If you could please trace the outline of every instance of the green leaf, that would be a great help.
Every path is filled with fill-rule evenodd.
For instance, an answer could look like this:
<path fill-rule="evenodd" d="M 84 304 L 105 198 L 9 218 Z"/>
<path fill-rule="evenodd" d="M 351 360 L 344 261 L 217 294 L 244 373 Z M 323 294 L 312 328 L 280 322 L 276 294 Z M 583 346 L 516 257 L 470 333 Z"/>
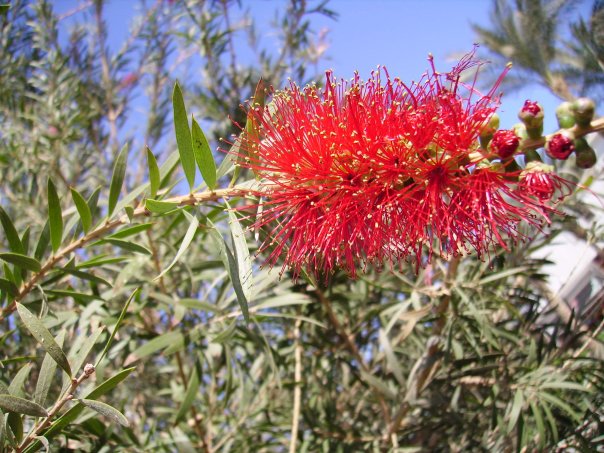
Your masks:
<path fill-rule="evenodd" d="M 47 411 L 40 405 L 22 398 L 7 394 L 0 394 L 0 409 L 10 412 L 38 417 L 47 417 L 48 415 Z"/>
<path fill-rule="evenodd" d="M 158 165 L 155 157 L 151 150 L 146 146 L 146 152 L 149 172 L 150 194 L 150 198 L 155 198 L 160 187 L 160 173 Z"/>
<path fill-rule="evenodd" d="M 5 422 L 6 424 L 5 418 L 3 412 L 0 411 L 0 449 L 1 451 L 4 447 L 6 439 L 5 430 Z"/>
<path fill-rule="evenodd" d="M 95 300 L 103 300 L 101 296 L 94 294 L 82 293 L 78 291 L 68 290 L 51 290 L 49 289 L 44 292 L 50 297 L 55 298 L 73 298 L 77 302 L 81 303 L 86 304 Z"/>
<path fill-rule="evenodd" d="M 10 8 L 10 4 L 0 4 L 0 14 L 2 14 L 6 15 L 8 12 Z M 1 441 L 0 444 L 0 448 L 1 448 L 3 444 Z"/>
<path fill-rule="evenodd" d="M 84 233 L 88 233 L 92 226 L 92 215 L 89 206 L 87 202 L 79 192 L 76 189 L 72 188 L 70 190 L 74 203 L 79 214 L 82 226 Z"/>
<path fill-rule="evenodd" d="M 47 187 L 48 191 L 48 209 L 50 233 L 51 243 L 53 252 L 56 253 L 59 249 L 62 242 L 63 228 L 62 209 L 61 211 L 60 201 L 54 184 L 51 179 L 48 179 L 48 183 Z"/>
<path fill-rule="evenodd" d="M 115 161 L 112 178 L 110 185 L 108 204 L 108 212 L 107 217 L 110 218 L 116 206 L 125 177 L 126 167 L 127 167 L 128 147 L 128 143 L 122 148 Z"/>
<path fill-rule="evenodd" d="M 39 261 L 31 257 L 22 254 L 12 253 L 7 252 L 5 253 L 0 253 L 0 259 L 8 263 L 13 264 L 22 269 L 27 270 L 34 272 L 39 272 L 41 269 L 41 265 Z"/>
<path fill-rule="evenodd" d="M 13 282 L 3 278 L 0 278 L 0 290 L 5 291 L 9 296 L 14 297 L 18 295 L 19 291 L 17 287 Z"/>
<path fill-rule="evenodd" d="M 200 380 L 196 367 L 193 367 L 193 369 L 187 385 L 186 391 L 182 402 L 175 417 L 174 424 L 178 423 L 185 415 L 191 407 L 195 400 L 195 399 L 199 392 L 199 388 Z"/>
<path fill-rule="evenodd" d="M 192 116 L 192 141 L 194 156 L 202 176 L 208 187 L 212 190 L 216 188 L 217 177 L 216 170 L 216 165 L 208 142 L 202 130 L 194 118 Z"/>
<path fill-rule="evenodd" d="M 7 424 L 10 428 L 9 433 L 12 433 L 14 436 L 15 445 L 19 443 L 23 440 L 24 429 L 22 416 L 16 412 L 9 412 L 7 419 Z"/>
<path fill-rule="evenodd" d="M 516 425 L 519 416 L 524 402 L 524 397 L 523 392 L 519 389 L 517 389 L 514 396 L 514 400 L 511 407 L 510 414 L 507 427 L 508 433 L 511 433 Z"/>
<path fill-rule="evenodd" d="M 195 159 L 193 151 L 191 136 L 186 109 L 183 98 L 182 91 L 177 81 L 174 87 L 172 100 L 173 104 L 174 123 L 176 139 L 181 162 L 185 176 L 188 182 L 190 190 L 193 188 L 195 179 Z"/>
<path fill-rule="evenodd" d="M 89 281 L 94 283 L 106 285 L 112 287 L 112 283 L 105 279 L 96 275 L 86 272 L 78 270 L 74 268 L 61 268 L 60 271 L 74 276 L 83 280 Z"/>
<path fill-rule="evenodd" d="M 121 324 L 129 306 L 131 302 L 134 298 L 139 293 L 141 288 L 135 289 L 127 300 L 122 309 L 112 332 L 105 345 L 105 346 L 96 363 L 97 368 L 107 353 L 116 334 Z"/>
<path fill-rule="evenodd" d="M 178 261 L 189 246 L 196 234 L 198 227 L 199 223 L 198 218 L 194 216 L 183 210 L 184 215 L 189 219 L 190 223 L 185 235 L 182 240 L 181 244 L 173 260 L 158 276 L 154 278 L 154 282 L 158 280 L 166 274 Z"/>
<path fill-rule="evenodd" d="M 126 363 L 132 363 L 137 360 L 141 359 L 155 353 L 172 345 L 172 344 L 182 340 L 183 334 L 177 331 L 169 331 L 154 338 L 141 346 L 131 353 L 129 357 L 126 359 Z"/>
<path fill-rule="evenodd" d="M 149 199 L 145 199 L 145 208 L 149 211 L 156 214 L 164 214 L 179 209 L 179 204 L 177 203 L 161 201 Z"/>
<path fill-rule="evenodd" d="M 36 385 L 34 396 L 34 400 L 38 405 L 44 406 L 54 377 L 57 365 L 56 361 L 48 354 L 46 354 L 42 363 Z M 63 344 L 65 336 L 65 330 L 62 330 L 56 338 L 57 345 L 61 348 Z"/>
<path fill-rule="evenodd" d="M 106 237 L 109 238 L 113 238 L 120 239 L 137 234 L 144 231 L 148 230 L 152 228 L 154 224 L 152 223 L 143 223 L 145 224 L 140 224 L 127 227 L 124 228 Z"/>
<path fill-rule="evenodd" d="M 234 251 L 234 255 L 237 263 L 238 273 L 245 298 L 249 301 L 252 297 L 253 293 L 253 282 L 252 263 L 247 243 L 243 229 L 239 221 L 230 207 L 228 203 L 226 203 L 228 208 L 229 222 Z"/>
<path fill-rule="evenodd" d="M 534 417 L 539 437 L 539 445 L 541 446 L 545 445 L 546 436 L 545 431 L 545 427 L 544 423 L 543 416 L 537 404 L 533 399 L 529 399 L 529 404 Z"/>
<path fill-rule="evenodd" d="M 105 243 L 109 243 L 125 250 L 131 251 L 137 253 L 148 255 L 152 255 L 151 251 L 145 247 L 139 244 L 132 242 L 120 239 L 112 238 L 107 238 L 94 244 L 95 245 Z"/>
<path fill-rule="evenodd" d="M 13 223 L 8 215 L 2 207 L 0 207 L 0 222 L 2 225 L 8 242 L 9 248 L 12 252 L 20 254 L 24 254 L 25 252 L 24 248 L 18 233 L 15 228 Z"/>
<path fill-rule="evenodd" d="M 43 324 L 41 320 L 34 315 L 25 307 L 21 304 L 17 302 L 17 310 L 20 317 L 25 326 L 30 332 L 35 339 L 39 342 L 46 351 L 69 376 L 72 376 L 71 368 L 63 351 L 55 341 L 52 335 Z"/>
<path fill-rule="evenodd" d="M 33 365 L 32 363 L 27 363 L 20 369 L 11 382 L 8 388 L 8 393 L 14 396 L 23 397 L 24 395 L 24 390 L 25 382 L 29 376 Z"/>
<path fill-rule="evenodd" d="M 220 254 L 234 289 L 237 301 L 240 306 L 245 321 L 249 323 L 249 316 L 248 303 L 242 286 L 237 263 L 235 257 L 229 248 L 221 234 L 215 227 L 213 223 L 208 218 L 208 223 L 211 227 L 209 231 L 210 236 L 219 249 Z"/>
<path fill-rule="evenodd" d="M 98 413 L 121 425 L 125 427 L 129 427 L 129 422 L 125 416 L 119 411 L 113 407 L 105 403 L 98 401 L 87 399 L 79 399 L 78 401 L 85 406 L 92 409 Z"/>
<path fill-rule="evenodd" d="M 115 264 L 120 263 L 127 260 L 127 257 L 113 256 L 108 256 L 103 254 L 92 258 L 77 265 L 76 268 L 81 269 L 98 267 L 103 266 L 109 264 Z"/>
<path fill-rule="evenodd" d="M 60 433 L 66 426 L 72 422 L 81 414 L 85 407 L 82 403 L 78 403 L 70 409 L 53 423 L 43 434 L 46 438 L 50 438 L 54 435 Z M 85 399 L 96 399 L 112 390 L 114 388 L 131 374 L 136 368 L 132 367 L 121 371 L 104 382 L 86 395 Z M 26 451 L 31 452 L 36 451 L 36 444 L 32 443 Z"/>
<path fill-rule="evenodd" d="M 50 230 L 48 220 L 45 224 L 43 229 L 41 233 L 34 253 L 34 257 L 39 260 L 43 257 L 47 249 L 50 242 Z"/>

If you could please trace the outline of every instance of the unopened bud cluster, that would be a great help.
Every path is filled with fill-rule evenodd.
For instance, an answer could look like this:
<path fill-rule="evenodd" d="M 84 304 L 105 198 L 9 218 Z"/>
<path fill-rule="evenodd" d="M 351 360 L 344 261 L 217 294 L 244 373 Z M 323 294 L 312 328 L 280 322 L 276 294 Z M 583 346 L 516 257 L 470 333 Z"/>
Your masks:
<path fill-rule="evenodd" d="M 590 131 L 590 126 L 595 114 L 595 103 L 589 98 L 580 98 L 573 102 L 564 102 L 560 104 L 555 113 L 561 131 L 546 137 L 543 136 L 544 108 L 538 103 L 530 100 L 526 100 L 518 115 L 521 121 L 508 130 L 499 129 L 499 119 L 495 113 L 483 124 L 480 136 L 480 142 L 483 152 L 488 155 L 492 166 L 495 162 L 502 162 L 508 173 L 518 168 L 514 157 L 519 154 L 523 154 L 527 170 L 522 172 L 520 179 L 524 178 L 528 169 L 538 170 L 543 173 L 552 173 L 549 167 L 527 165 L 533 162 L 541 163 L 542 159 L 536 146 L 530 146 L 536 141 L 545 143 L 545 155 L 554 160 L 566 160 L 574 153 L 577 168 L 586 169 L 593 167 L 598 159 L 595 152 L 582 135 Z M 481 165 L 489 165 L 488 162 Z"/>

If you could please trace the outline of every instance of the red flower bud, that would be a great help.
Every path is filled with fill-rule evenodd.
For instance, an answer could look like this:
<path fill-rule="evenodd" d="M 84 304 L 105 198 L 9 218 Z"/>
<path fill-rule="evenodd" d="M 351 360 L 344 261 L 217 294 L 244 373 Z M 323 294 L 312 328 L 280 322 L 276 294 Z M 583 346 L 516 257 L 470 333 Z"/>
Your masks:
<path fill-rule="evenodd" d="M 555 134 L 547 140 L 545 147 L 547 154 L 553 159 L 566 160 L 569 156 L 575 149 L 573 142 L 569 137 L 561 133 Z"/>
<path fill-rule="evenodd" d="M 552 178 L 553 172 L 553 167 L 539 162 L 531 162 L 521 174 L 520 179 L 519 188 L 523 190 L 530 195 L 536 197 L 542 202 L 549 201 L 552 197 L 556 189 L 556 187 Z"/>
<path fill-rule="evenodd" d="M 521 112 L 530 114 L 531 115 L 535 117 L 543 113 L 543 109 L 542 108 L 538 103 L 534 101 L 526 100 L 521 110 Z"/>
<path fill-rule="evenodd" d="M 512 156 L 518 148 L 520 140 L 513 130 L 499 130 L 494 133 L 493 138 L 490 144 L 492 151 L 496 153 L 500 158 L 505 159 Z"/>
<path fill-rule="evenodd" d="M 528 196 L 537 198 L 542 205 L 552 199 L 552 198 L 557 191 L 559 195 L 559 199 L 563 198 L 571 193 L 573 188 L 573 184 L 557 175 L 554 171 L 553 166 L 547 165 L 541 162 L 529 162 L 520 175 L 518 187 L 519 191 Z"/>

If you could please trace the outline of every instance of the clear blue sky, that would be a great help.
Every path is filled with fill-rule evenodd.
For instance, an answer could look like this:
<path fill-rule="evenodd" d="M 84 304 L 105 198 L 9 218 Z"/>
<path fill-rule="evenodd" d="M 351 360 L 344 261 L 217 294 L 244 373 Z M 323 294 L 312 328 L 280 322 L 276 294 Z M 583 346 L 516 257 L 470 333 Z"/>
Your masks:
<path fill-rule="evenodd" d="M 327 56 L 319 70 L 333 69 L 339 77 L 350 78 L 355 70 L 359 71 L 362 77 L 366 77 L 378 64 L 388 67 L 390 74 L 399 77 L 406 82 L 418 79 L 428 67 L 427 54 L 433 53 L 438 68 L 445 71 L 453 65 L 452 55 L 459 55 L 471 50 L 476 38 L 470 26 L 471 22 L 488 26 L 491 0 L 332 0 L 328 6 L 339 14 L 336 22 L 316 15 L 312 26 L 317 31 L 325 27 L 329 28 Z M 551 132 L 556 124 L 553 112 L 559 101 L 545 90 L 535 86 L 530 86 L 520 92 L 504 94 L 500 115 L 502 128 L 509 128 L 517 121 L 516 114 L 525 99 L 537 100 L 543 104 L 546 110 L 545 132 Z M 138 3 L 133 0 L 110 0 L 105 10 L 112 47 L 116 48 L 126 37 Z M 269 24 L 277 7 L 283 6 L 284 2 L 276 0 L 242 0 L 244 7 L 249 8 L 257 20 L 258 30 L 270 30 Z M 82 4 L 84 0 L 54 0 L 54 10 L 61 14 Z M 269 32 L 262 38 L 265 45 L 277 45 L 276 37 Z"/>

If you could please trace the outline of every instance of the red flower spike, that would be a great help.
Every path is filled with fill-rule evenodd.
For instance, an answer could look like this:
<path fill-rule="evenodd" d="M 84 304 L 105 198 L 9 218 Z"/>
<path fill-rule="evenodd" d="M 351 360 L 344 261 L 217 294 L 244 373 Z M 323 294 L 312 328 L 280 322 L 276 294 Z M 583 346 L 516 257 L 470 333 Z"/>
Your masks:
<path fill-rule="evenodd" d="M 492 151 L 498 155 L 502 159 L 506 159 L 514 155 L 517 150 L 520 143 L 520 140 L 513 130 L 497 130 L 494 134 L 490 144 Z"/>
<path fill-rule="evenodd" d="M 399 79 L 390 77 L 385 68 L 374 71 L 368 80 L 361 80 L 358 74 L 350 81 L 336 80 L 331 72 L 327 72 L 323 90 L 312 84 L 302 89 L 292 82 L 287 89 L 274 93 L 272 102 L 263 109 L 249 110 L 259 125 L 259 137 L 243 136 L 240 150 L 246 158 L 237 160 L 260 176 L 262 189 L 257 194 L 264 199 L 253 227 L 266 227 L 267 237 L 259 249 L 269 253 L 267 261 L 271 266 L 284 256 L 283 269 L 290 267 L 295 277 L 304 269 L 324 277 L 336 269 L 344 269 L 352 276 L 369 265 L 395 267 L 414 257 L 418 266 L 427 263 L 434 252 L 446 257 L 462 255 L 474 250 L 480 255 L 488 254 L 489 249 L 523 239 L 517 227 L 523 221 L 537 226 L 549 212 L 539 200 L 518 191 L 514 179 L 496 165 L 490 164 L 479 150 L 478 137 L 485 122 L 494 114 L 499 102 L 495 92 L 508 68 L 489 92 L 482 95 L 476 88 L 476 77 L 469 83 L 462 82 L 461 73 L 481 65 L 470 52 L 448 73 L 437 72 L 430 57 L 431 70 L 416 83 L 407 86 Z"/>
<path fill-rule="evenodd" d="M 558 133 L 548 138 L 545 147 L 547 155 L 553 159 L 566 160 L 575 149 L 574 143 L 569 137 L 562 133 Z"/>

